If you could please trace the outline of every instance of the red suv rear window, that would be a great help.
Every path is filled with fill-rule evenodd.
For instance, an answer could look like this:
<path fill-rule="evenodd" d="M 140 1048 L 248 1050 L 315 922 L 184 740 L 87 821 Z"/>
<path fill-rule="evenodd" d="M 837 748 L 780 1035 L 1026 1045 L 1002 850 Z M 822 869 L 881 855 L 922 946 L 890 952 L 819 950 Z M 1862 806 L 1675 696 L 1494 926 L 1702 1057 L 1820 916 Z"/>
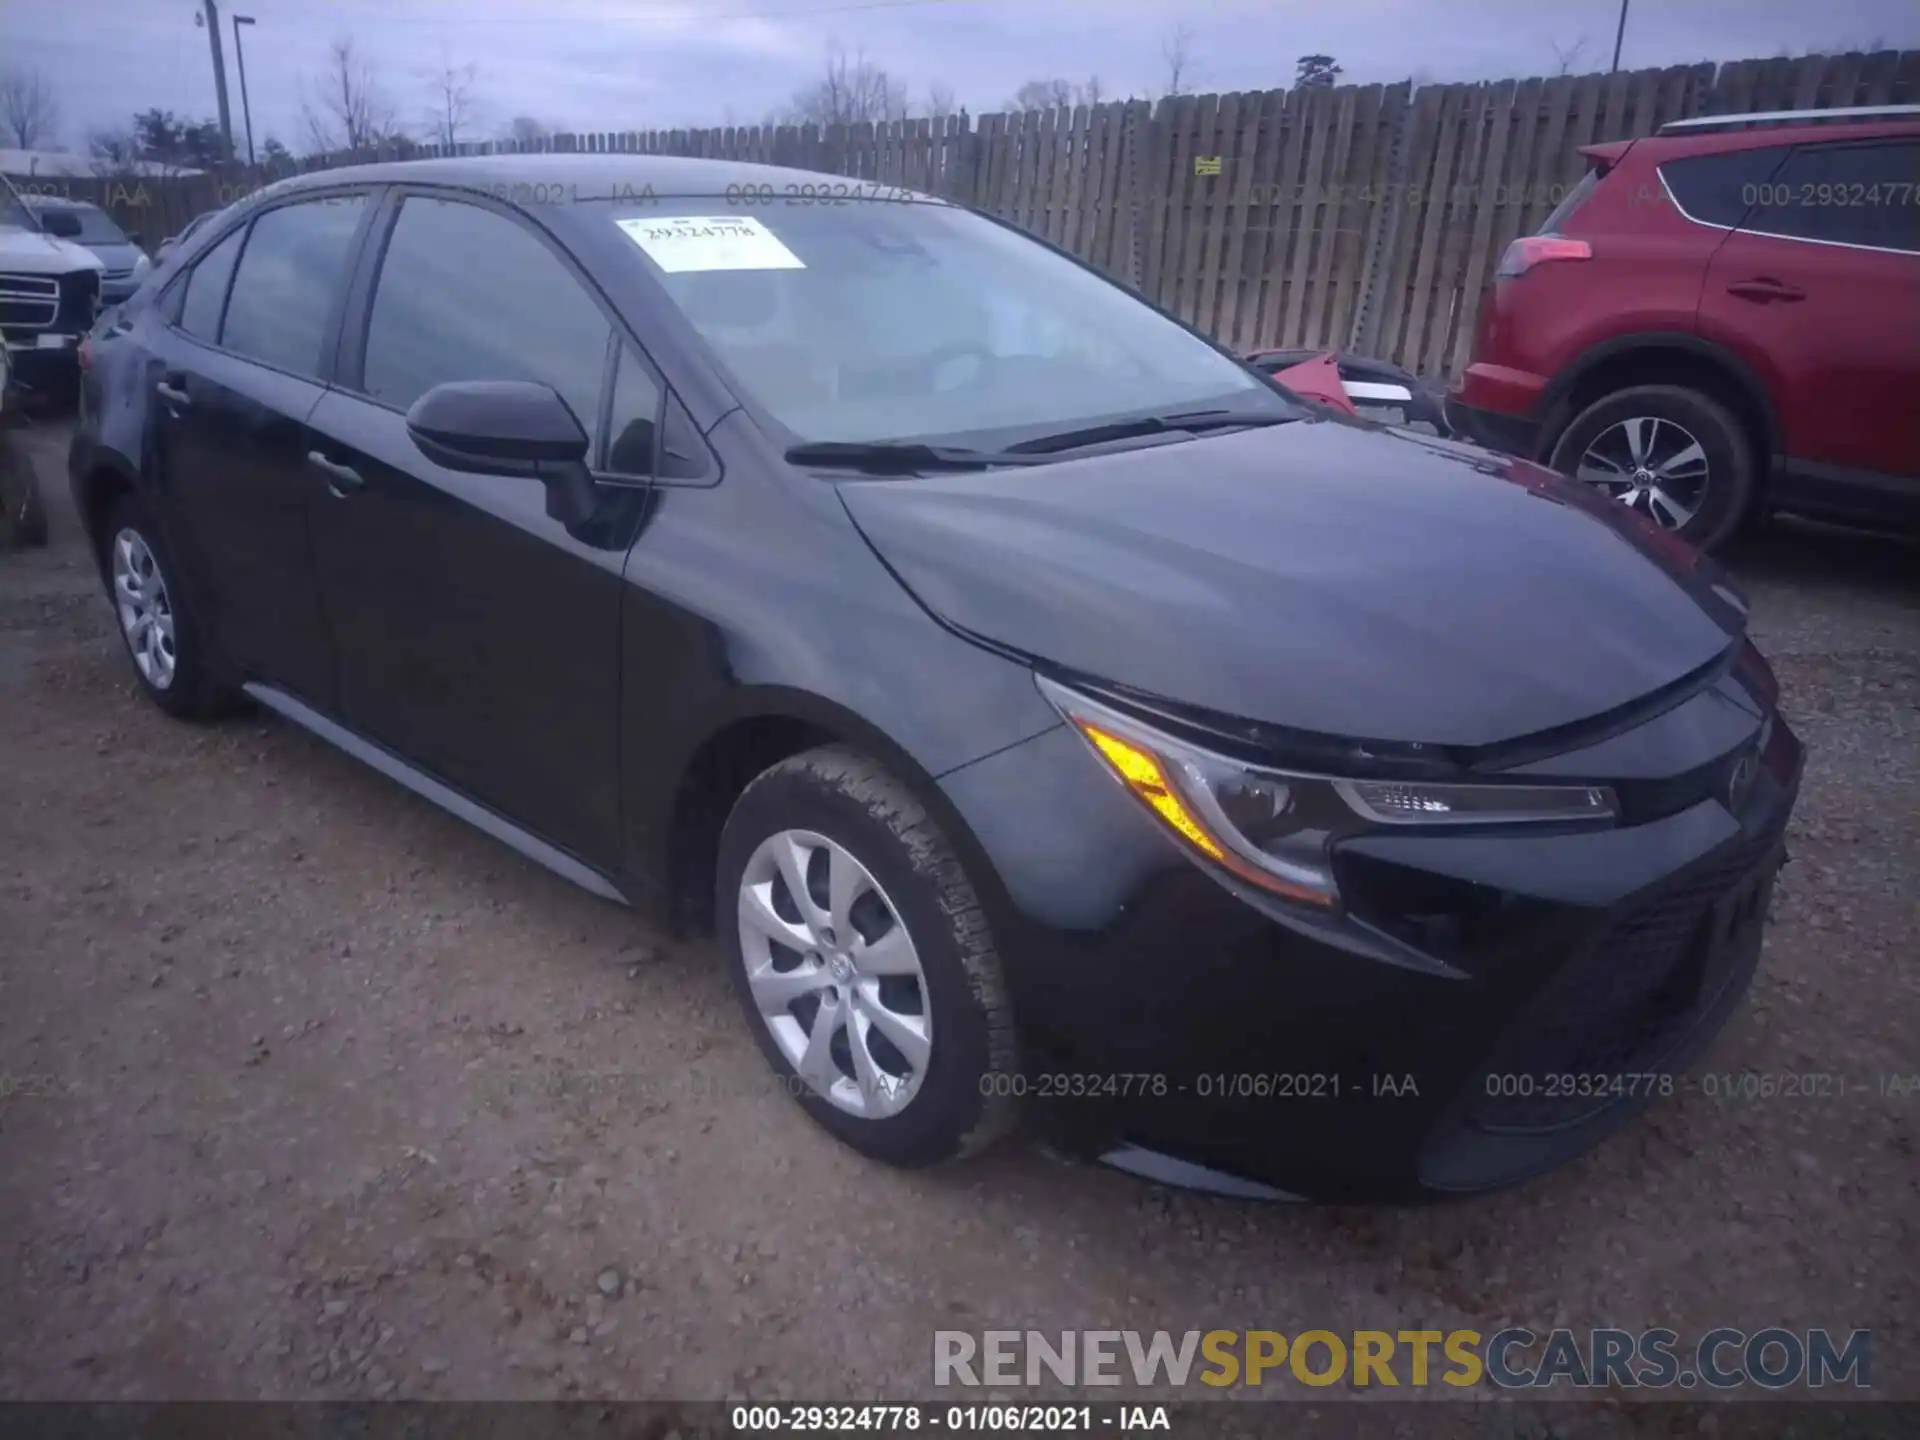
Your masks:
<path fill-rule="evenodd" d="M 1660 178 L 1685 216 L 1698 222 L 1730 229 L 1739 227 L 1749 207 L 1764 193 L 1759 187 L 1766 184 L 1792 147 L 1770 146 L 1671 159 L 1658 167 Z"/>

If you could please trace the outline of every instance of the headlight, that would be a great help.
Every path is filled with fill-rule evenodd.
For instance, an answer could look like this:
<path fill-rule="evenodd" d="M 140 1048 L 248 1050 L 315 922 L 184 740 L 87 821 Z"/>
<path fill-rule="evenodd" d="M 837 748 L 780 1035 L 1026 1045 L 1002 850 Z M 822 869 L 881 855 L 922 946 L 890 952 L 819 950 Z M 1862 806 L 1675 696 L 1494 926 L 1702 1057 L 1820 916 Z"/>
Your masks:
<path fill-rule="evenodd" d="M 1340 904 L 1331 866 L 1333 842 L 1347 835 L 1377 829 L 1479 827 L 1542 824 L 1602 827 L 1618 819 L 1618 803 L 1612 791 L 1601 786 L 1461 783 L 1337 777 L 1256 766 L 1197 747 L 1043 677 L 1035 677 L 1044 695 L 1082 735 L 1116 778 L 1193 853 L 1246 882 L 1300 903 L 1331 909 Z"/>

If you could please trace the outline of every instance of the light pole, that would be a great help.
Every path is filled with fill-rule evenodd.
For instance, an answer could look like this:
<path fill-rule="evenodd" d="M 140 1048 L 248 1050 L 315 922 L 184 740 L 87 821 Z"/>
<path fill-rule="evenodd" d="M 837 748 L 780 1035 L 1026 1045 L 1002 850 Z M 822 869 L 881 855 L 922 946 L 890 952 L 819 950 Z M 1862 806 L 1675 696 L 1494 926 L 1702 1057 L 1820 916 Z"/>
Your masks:
<path fill-rule="evenodd" d="M 240 31 L 242 25 L 251 26 L 256 23 L 253 17 L 236 14 L 231 17 L 232 21 L 242 100 L 248 147 L 248 159 L 250 168 L 256 163 L 244 63 L 244 55 Z"/>
<path fill-rule="evenodd" d="M 1612 73 L 1617 73 L 1620 63 L 1621 53 L 1630 0 L 1621 0 L 1621 4 L 1612 63 Z"/>
<path fill-rule="evenodd" d="M 216 0 L 202 0 L 203 10 L 195 14 L 195 24 L 208 30 L 216 86 L 219 120 L 228 159 L 234 158 L 234 146 L 219 29 Z"/>

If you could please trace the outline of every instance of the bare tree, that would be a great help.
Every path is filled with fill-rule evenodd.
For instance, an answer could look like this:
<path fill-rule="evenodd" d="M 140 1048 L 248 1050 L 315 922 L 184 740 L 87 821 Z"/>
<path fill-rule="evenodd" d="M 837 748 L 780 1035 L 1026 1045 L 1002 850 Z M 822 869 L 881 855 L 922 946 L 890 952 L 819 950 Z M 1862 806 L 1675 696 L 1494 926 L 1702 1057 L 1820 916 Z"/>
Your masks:
<path fill-rule="evenodd" d="M 327 67 L 314 100 L 303 103 L 303 118 L 313 150 L 324 152 L 370 148 L 404 138 L 392 106 L 382 91 L 373 65 L 349 37 L 335 41 L 330 48 Z"/>
<path fill-rule="evenodd" d="M 1046 110 L 1071 106 L 1074 102 L 1074 86 L 1064 78 L 1053 77 L 1026 81 L 1020 85 L 1006 104 L 1008 111 Z"/>
<path fill-rule="evenodd" d="M 1044 110 L 1082 105 L 1093 106 L 1101 103 L 1105 92 L 1099 77 L 1095 74 L 1083 83 L 1076 84 L 1059 77 L 1050 77 L 1030 80 L 1022 84 L 1006 104 L 1008 111 Z"/>
<path fill-rule="evenodd" d="M 1579 36 L 1570 46 L 1563 46 L 1557 41 L 1549 41 L 1555 55 L 1556 63 L 1555 75 L 1562 76 L 1572 74 L 1579 63 L 1589 43 L 1588 36 Z"/>
<path fill-rule="evenodd" d="M 1169 98 L 1185 94 L 1192 79 L 1194 33 L 1183 21 L 1176 24 L 1162 44 L 1162 55 L 1167 67 L 1168 78 L 1163 94 Z"/>
<path fill-rule="evenodd" d="M 1876 34 L 1857 44 L 1843 38 L 1828 44 L 1808 46 L 1798 53 L 1802 56 L 1829 55 L 1844 55 L 1854 53 L 1872 54 L 1889 48 L 1884 34 Z M 1784 56 L 1791 53 L 1783 48 L 1779 53 Z"/>
<path fill-rule="evenodd" d="M 450 149 L 459 144 L 463 134 L 472 126 L 474 107 L 473 92 L 477 71 L 475 65 L 454 66 L 443 52 L 441 65 L 431 78 L 432 101 L 428 114 L 428 130 L 433 142 Z"/>
<path fill-rule="evenodd" d="M 532 148 L 552 137 L 551 127 L 534 117 L 526 115 L 514 116 L 509 124 L 506 136 L 523 149 Z"/>
<path fill-rule="evenodd" d="M 131 171 L 135 162 L 141 158 L 142 143 L 139 136 L 130 126 L 96 129 L 88 133 L 87 143 L 91 169 L 95 175 L 102 178 Z"/>
<path fill-rule="evenodd" d="M 788 109 L 789 122 L 826 125 L 892 121 L 905 118 L 910 109 L 905 85 L 858 50 L 852 57 L 836 46 L 828 54 L 825 73 L 819 81 L 795 94 Z"/>
<path fill-rule="evenodd" d="M 58 130 L 59 106 L 52 88 L 38 71 L 11 68 L 0 75 L 0 134 L 11 136 L 13 145 L 21 149 L 46 148 L 53 140 Z"/>
<path fill-rule="evenodd" d="M 951 85 L 935 81 L 928 86 L 928 98 L 926 104 L 926 112 L 929 118 L 937 120 L 958 112 L 960 108 L 957 102 L 956 93 Z"/>

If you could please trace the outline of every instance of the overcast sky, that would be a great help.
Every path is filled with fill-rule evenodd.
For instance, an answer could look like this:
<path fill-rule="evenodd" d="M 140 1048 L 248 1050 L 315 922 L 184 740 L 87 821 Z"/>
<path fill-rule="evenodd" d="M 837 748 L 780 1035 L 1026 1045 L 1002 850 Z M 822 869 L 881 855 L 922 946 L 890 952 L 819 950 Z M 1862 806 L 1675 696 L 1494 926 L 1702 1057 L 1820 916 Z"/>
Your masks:
<path fill-rule="evenodd" d="M 374 62 L 380 85 L 403 124 L 424 131 L 433 74 L 445 64 L 475 66 L 475 139 L 499 134 L 514 115 L 531 114 L 559 130 L 609 130 L 758 122 L 821 72 L 831 47 L 864 54 L 907 82 L 917 102 L 939 81 L 974 113 L 998 109 L 1023 79 L 1098 75 L 1109 97 L 1156 94 L 1166 83 L 1165 43 L 1178 21 L 1191 31 L 1191 90 L 1263 89 L 1289 84 L 1298 55 L 1331 53 L 1354 82 L 1479 79 L 1554 73 L 1578 46 L 1577 70 L 1607 68 L 1620 0 L 519 0 L 228 0 L 221 8 L 236 141 L 244 134 L 230 23 L 236 9 L 257 19 L 243 40 L 255 135 L 306 149 L 301 112 L 335 39 L 349 36 Z M 123 125 L 133 112 L 155 106 L 199 118 L 216 112 L 207 34 L 193 23 L 199 0 L 0 0 L 0 64 L 40 71 L 58 92 L 61 141 L 80 150 L 92 128 Z M 1622 64 L 1631 67 L 1885 45 L 1920 49 L 1920 5 L 1911 0 L 1636 0 L 1629 14 Z"/>

